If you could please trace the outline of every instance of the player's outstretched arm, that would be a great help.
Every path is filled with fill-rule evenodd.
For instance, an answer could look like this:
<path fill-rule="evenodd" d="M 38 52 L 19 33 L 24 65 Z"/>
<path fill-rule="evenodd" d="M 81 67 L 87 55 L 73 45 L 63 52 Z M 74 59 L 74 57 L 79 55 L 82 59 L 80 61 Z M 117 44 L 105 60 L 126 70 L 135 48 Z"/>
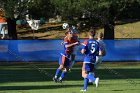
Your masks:
<path fill-rule="evenodd" d="M 66 45 L 66 48 L 72 47 L 73 46 L 79 44 L 79 42 L 77 42 L 70 44 Z"/>

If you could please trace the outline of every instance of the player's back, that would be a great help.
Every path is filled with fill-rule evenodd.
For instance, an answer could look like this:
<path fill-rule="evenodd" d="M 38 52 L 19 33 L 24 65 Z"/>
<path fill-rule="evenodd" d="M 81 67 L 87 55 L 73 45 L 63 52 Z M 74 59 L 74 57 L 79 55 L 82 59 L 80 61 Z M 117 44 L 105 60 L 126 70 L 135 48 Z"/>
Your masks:
<path fill-rule="evenodd" d="M 97 40 L 98 43 L 99 41 L 99 46 L 101 50 L 104 50 L 106 47 L 105 42 L 104 44 L 103 40 Z"/>
<path fill-rule="evenodd" d="M 99 51 L 99 43 L 94 39 L 90 39 L 84 42 L 85 46 L 85 55 L 84 62 L 87 63 L 93 63 L 94 64 L 96 60 L 96 57 Z"/>

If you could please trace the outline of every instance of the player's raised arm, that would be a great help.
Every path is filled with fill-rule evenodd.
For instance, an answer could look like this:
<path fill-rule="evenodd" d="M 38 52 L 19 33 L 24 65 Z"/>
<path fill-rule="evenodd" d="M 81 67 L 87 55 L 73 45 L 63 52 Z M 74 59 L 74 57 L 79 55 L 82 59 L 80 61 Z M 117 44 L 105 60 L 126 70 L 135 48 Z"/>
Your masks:
<path fill-rule="evenodd" d="M 74 42 L 76 43 L 68 44 L 64 47 L 68 48 L 71 47 L 75 45 L 78 45 L 80 43 L 78 42 Z"/>
<path fill-rule="evenodd" d="M 64 44 L 66 48 L 73 47 L 71 46 L 78 45 L 80 43 L 78 41 L 73 43 L 69 43 L 67 42 L 71 40 L 73 36 L 70 30 L 69 29 L 66 33 L 67 37 L 68 38 L 64 40 Z"/>

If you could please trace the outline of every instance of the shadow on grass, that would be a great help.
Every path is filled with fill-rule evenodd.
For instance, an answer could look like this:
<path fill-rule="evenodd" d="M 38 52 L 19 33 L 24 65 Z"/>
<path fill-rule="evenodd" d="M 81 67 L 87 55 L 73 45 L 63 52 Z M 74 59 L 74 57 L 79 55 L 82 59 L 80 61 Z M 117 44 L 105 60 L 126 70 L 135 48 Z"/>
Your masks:
<path fill-rule="evenodd" d="M 140 19 L 125 19 L 123 20 L 118 21 L 117 20 L 116 25 L 121 25 L 131 23 L 139 22 L 140 20 Z"/>
<path fill-rule="evenodd" d="M 0 66 L 0 83 L 11 82 L 31 82 L 52 81 L 52 79 L 54 75 L 57 68 L 57 65 L 53 65 L 53 66 L 45 64 L 41 65 L 42 64 L 35 65 L 23 64 L 21 65 L 10 65 L 12 66 L 6 65 Z M 112 69 L 106 68 L 104 69 L 99 69 L 95 71 L 95 75 L 101 77 L 99 78 L 103 80 L 116 79 L 139 79 L 140 77 L 140 68 L 130 68 L 132 69 L 127 68 L 123 69 L 118 68 Z M 64 78 L 67 80 L 75 81 L 78 80 L 83 80 L 82 76 L 81 75 L 81 66 L 75 66 L 72 70 L 72 72 L 67 73 L 66 77 Z"/>
<path fill-rule="evenodd" d="M 43 86 L 0 86 L 0 90 L 27 90 L 40 89 L 54 89 L 65 88 L 69 88 L 72 87 L 70 88 L 75 87 L 81 87 L 84 85 L 45 85 Z"/>

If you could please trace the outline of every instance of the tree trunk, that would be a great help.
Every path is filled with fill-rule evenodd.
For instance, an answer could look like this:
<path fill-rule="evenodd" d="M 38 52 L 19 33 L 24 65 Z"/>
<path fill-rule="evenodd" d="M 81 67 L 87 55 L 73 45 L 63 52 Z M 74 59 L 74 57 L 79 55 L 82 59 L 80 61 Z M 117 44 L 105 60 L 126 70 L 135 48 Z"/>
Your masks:
<path fill-rule="evenodd" d="M 108 13 L 109 17 L 106 19 L 108 19 L 104 26 L 104 39 L 107 39 L 114 40 L 114 34 L 115 20 L 116 13 L 115 10 L 116 10 L 114 6 L 112 4 L 109 8 L 109 12 Z"/>
<path fill-rule="evenodd" d="M 16 40 L 17 40 L 17 36 L 16 27 L 16 19 L 15 18 L 11 19 L 12 18 L 7 18 L 8 27 L 8 31 L 9 39 Z"/>
<path fill-rule="evenodd" d="M 113 23 L 111 22 L 107 23 L 104 25 L 104 39 L 114 40 L 114 21 Z"/>

